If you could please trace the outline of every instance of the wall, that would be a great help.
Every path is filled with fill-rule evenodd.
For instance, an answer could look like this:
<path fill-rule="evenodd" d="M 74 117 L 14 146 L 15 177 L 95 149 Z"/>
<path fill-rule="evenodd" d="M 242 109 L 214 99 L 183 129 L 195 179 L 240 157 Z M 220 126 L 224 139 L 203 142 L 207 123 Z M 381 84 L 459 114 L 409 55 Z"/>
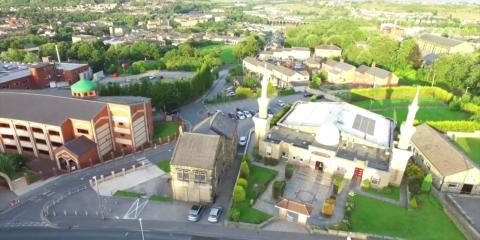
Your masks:
<path fill-rule="evenodd" d="M 24 77 L 1 83 L 0 84 L 0 89 L 4 89 L 8 88 L 15 89 L 30 89 L 35 88 L 35 85 L 31 82 L 33 82 L 32 76 L 28 76 Z"/>

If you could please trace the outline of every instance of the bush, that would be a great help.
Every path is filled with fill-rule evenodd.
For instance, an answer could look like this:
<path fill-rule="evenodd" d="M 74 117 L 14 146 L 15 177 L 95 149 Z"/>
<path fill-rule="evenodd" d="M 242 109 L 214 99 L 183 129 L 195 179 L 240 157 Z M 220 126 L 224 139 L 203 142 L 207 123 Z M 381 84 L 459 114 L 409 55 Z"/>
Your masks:
<path fill-rule="evenodd" d="M 264 160 L 264 164 L 267 165 L 274 166 L 278 165 L 279 161 L 278 159 L 265 157 Z"/>
<path fill-rule="evenodd" d="M 423 192 L 428 192 L 426 193 L 430 192 L 432 184 L 432 174 L 430 173 L 428 174 L 427 174 L 423 180 L 421 188 Z"/>
<path fill-rule="evenodd" d="M 285 177 L 286 179 L 290 179 L 293 175 L 295 168 L 295 166 L 291 164 L 287 164 L 285 167 Z"/>
<path fill-rule="evenodd" d="M 285 181 L 275 181 L 273 184 L 273 191 L 272 189 L 273 198 L 277 200 L 280 199 L 281 196 L 283 196 L 284 191 L 286 183 Z"/>
<path fill-rule="evenodd" d="M 239 178 L 237 181 L 236 185 L 239 186 L 244 187 L 242 188 L 247 189 L 248 185 L 248 181 L 247 180 L 243 178 Z"/>
<path fill-rule="evenodd" d="M 449 131 L 469 132 L 473 132 L 480 129 L 480 122 L 474 121 L 427 121 L 427 124 L 441 132 L 445 133 Z"/>
<path fill-rule="evenodd" d="M 258 80 L 252 77 L 252 76 L 248 76 L 244 78 L 242 82 L 242 87 L 249 88 L 251 89 L 252 88 L 257 86 L 258 85 Z"/>
<path fill-rule="evenodd" d="M 229 72 L 230 76 L 241 76 L 245 73 L 243 73 L 243 69 L 242 65 L 236 65 L 230 69 Z"/>
<path fill-rule="evenodd" d="M 278 96 L 285 96 L 292 95 L 296 93 L 294 89 L 292 88 L 287 89 L 278 91 Z"/>
<path fill-rule="evenodd" d="M 335 176 L 334 180 L 333 189 L 333 194 L 336 195 L 342 191 L 343 187 L 344 180 L 343 176 Z"/>
<path fill-rule="evenodd" d="M 242 87 L 237 87 L 235 91 L 236 95 L 241 98 L 250 98 L 255 96 L 255 94 L 250 88 Z"/>
<path fill-rule="evenodd" d="M 250 171 L 249 168 L 248 163 L 245 161 L 244 160 L 241 164 L 240 169 L 240 176 L 243 178 L 248 179 Z"/>
<path fill-rule="evenodd" d="M 241 214 L 239 209 L 235 208 L 231 208 L 229 214 L 229 220 L 232 221 L 238 222 L 240 218 L 240 214 Z"/>
<path fill-rule="evenodd" d="M 246 197 L 246 193 L 244 188 L 242 186 L 238 186 L 238 185 L 234 187 L 233 194 L 233 198 L 235 203 L 239 203 L 245 201 Z"/>
<path fill-rule="evenodd" d="M 362 187 L 366 189 L 369 189 L 371 186 L 370 180 L 368 179 L 366 179 L 362 181 Z"/>
<path fill-rule="evenodd" d="M 271 121 L 270 126 L 272 126 L 276 125 L 277 122 L 290 110 L 291 106 L 290 104 L 285 104 L 280 111 L 275 114 L 272 118 Z"/>
<path fill-rule="evenodd" d="M 412 197 L 412 199 L 410 201 L 410 206 L 415 209 L 418 208 L 418 203 L 416 197 Z"/>
<path fill-rule="evenodd" d="M 252 190 L 254 194 L 254 199 L 257 199 L 260 195 L 262 193 L 265 191 L 266 187 L 264 184 L 255 184 L 252 189 Z"/>
<path fill-rule="evenodd" d="M 452 101 L 449 104 L 449 109 L 453 111 L 459 111 L 461 108 L 461 103 L 459 99 L 456 99 Z"/>
<path fill-rule="evenodd" d="M 242 160 L 243 162 L 247 162 L 247 164 L 248 164 L 250 160 L 249 159 L 248 155 L 246 153 L 244 156 L 243 154 Z"/>

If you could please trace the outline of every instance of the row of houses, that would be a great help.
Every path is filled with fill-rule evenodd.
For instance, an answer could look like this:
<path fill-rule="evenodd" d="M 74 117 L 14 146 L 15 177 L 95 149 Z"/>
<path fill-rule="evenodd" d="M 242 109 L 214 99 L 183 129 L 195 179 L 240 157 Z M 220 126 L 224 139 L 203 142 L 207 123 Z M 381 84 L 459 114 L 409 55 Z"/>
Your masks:
<path fill-rule="evenodd" d="M 312 55 L 310 48 L 302 47 L 282 48 L 278 48 L 272 49 L 268 51 L 263 51 L 259 53 L 258 59 L 263 60 L 285 61 L 289 60 L 300 61 L 305 61 L 309 59 L 316 58 L 330 58 L 341 57 L 342 49 L 335 45 L 324 45 L 320 45 L 315 48 Z"/>

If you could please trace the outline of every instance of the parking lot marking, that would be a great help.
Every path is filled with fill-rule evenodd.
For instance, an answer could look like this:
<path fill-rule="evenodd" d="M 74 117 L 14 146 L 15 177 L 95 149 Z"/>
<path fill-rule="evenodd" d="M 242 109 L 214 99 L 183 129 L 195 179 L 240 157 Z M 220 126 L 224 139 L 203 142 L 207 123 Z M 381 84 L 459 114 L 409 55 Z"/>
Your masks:
<path fill-rule="evenodd" d="M 142 203 L 140 198 L 135 201 L 132 204 L 123 217 L 123 219 L 137 219 L 147 204 L 149 200 L 147 199 L 144 201 Z"/>

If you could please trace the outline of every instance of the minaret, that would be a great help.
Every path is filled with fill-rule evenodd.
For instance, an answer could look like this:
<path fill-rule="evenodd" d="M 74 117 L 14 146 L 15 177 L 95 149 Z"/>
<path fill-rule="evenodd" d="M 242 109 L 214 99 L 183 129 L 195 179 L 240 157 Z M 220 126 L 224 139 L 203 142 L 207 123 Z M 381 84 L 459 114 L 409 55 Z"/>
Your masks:
<path fill-rule="evenodd" d="M 415 115 L 419 109 L 418 102 L 419 95 L 420 89 L 421 88 L 417 87 L 417 91 L 415 97 L 410 105 L 409 104 L 408 111 L 409 109 L 408 114 L 406 121 L 401 125 L 400 131 L 400 135 L 399 139 L 398 148 L 406 150 L 410 145 L 410 141 L 416 129 L 414 126 Z"/>
<path fill-rule="evenodd" d="M 265 73 L 264 75 L 261 84 L 261 95 L 259 99 L 258 98 L 259 110 L 258 115 L 253 117 L 254 125 L 255 123 L 255 128 L 256 144 L 258 145 L 259 140 L 264 138 L 267 133 L 268 133 L 270 126 L 270 120 L 271 120 L 268 116 L 268 110 L 269 100 L 267 95 L 268 83 L 268 78 L 269 78 Z"/>

